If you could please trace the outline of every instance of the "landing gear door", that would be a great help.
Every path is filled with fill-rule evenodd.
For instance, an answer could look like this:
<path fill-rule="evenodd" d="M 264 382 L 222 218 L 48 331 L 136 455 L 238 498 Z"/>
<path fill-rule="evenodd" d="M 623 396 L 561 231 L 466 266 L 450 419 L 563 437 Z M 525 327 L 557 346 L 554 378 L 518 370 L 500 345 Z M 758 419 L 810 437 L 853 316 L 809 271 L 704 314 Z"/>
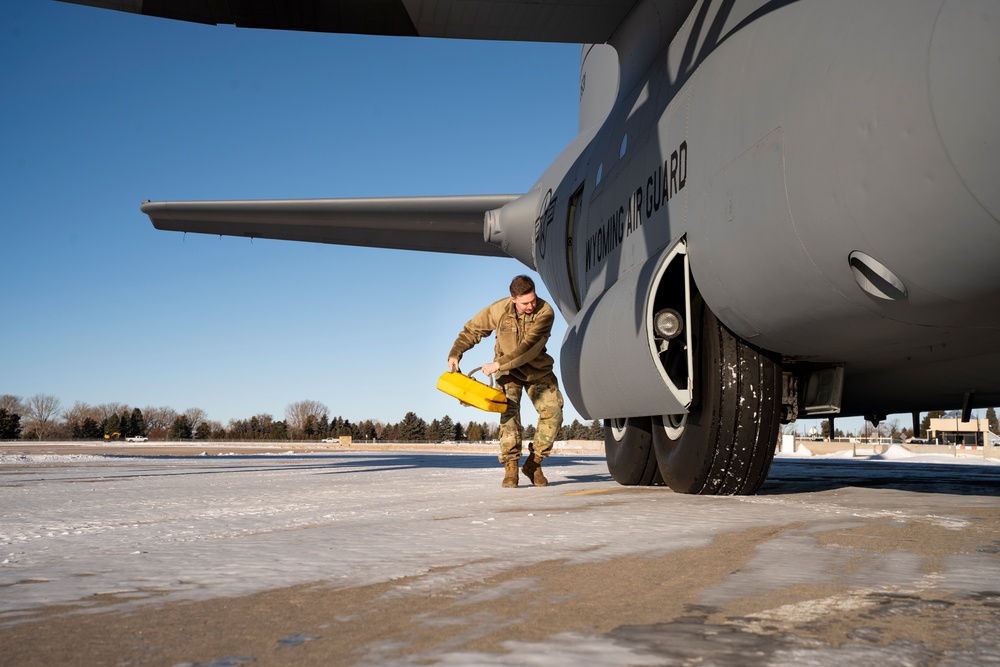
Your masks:
<path fill-rule="evenodd" d="M 663 379 L 679 402 L 686 408 L 691 404 L 694 395 L 693 356 L 693 325 L 691 309 L 691 283 L 686 242 L 686 238 L 681 238 L 665 255 L 650 285 L 650 293 L 646 298 L 647 307 L 646 320 L 652 324 L 647 329 L 647 340 L 649 348 Z M 656 324 L 665 314 L 671 325 L 680 327 L 679 331 L 664 332 Z"/>
<path fill-rule="evenodd" d="M 686 245 L 683 239 L 678 239 L 674 244 L 621 276 L 609 289 L 588 304 L 571 321 L 561 351 L 561 366 L 565 392 L 579 412 L 587 418 L 621 418 L 668 414 L 684 414 L 691 402 L 693 384 L 690 379 L 691 359 L 690 331 L 684 334 L 683 344 L 672 341 L 665 346 L 651 330 L 656 307 L 662 303 L 677 304 L 686 321 L 690 319 Z"/>

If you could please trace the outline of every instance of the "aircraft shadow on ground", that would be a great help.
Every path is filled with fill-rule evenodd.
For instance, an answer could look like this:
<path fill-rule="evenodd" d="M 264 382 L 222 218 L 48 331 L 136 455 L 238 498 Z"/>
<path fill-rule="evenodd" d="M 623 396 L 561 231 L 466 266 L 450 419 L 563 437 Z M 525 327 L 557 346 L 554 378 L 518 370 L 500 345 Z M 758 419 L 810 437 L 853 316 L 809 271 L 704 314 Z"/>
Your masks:
<path fill-rule="evenodd" d="M 255 473 L 276 470 L 292 470 L 313 471 L 320 474 L 353 474 L 418 469 L 456 469 L 477 470 L 488 469 L 503 470 L 496 453 L 471 454 L 467 453 L 450 454 L 353 452 L 309 455 L 223 455 L 215 456 L 193 455 L 157 455 L 135 456 L 112 454 L 105 458 L 168 464 L 172 462 L 203 463 L 207 466 L 196 469 L 174 468 L 168 467 L 158 472 L 151 471 L 147 474 L 194 475 L 231 473 L 236 472 Z M 597 456 L 557 456 L 552 457 L 550 467 L 563 468 L 592 464 L 604 458 Z M 574 483 L 612 481 L 609 474 L 572 475 L 570 481 Z M 568 482 L 560 480 L 552 480 L 552 485 Z M 140 476 L 133 473 L 128 476 Z"/>
<path fill-rule="evenodd" d="M 777 495 L 810 493 L 849 488 L 865 488 L 966 496 L 1000 497 L 1000 466 L 980 465 L 857 460 L 816 461 L 783 459 L 774 461 L 767 480 L 758 493 L 762 495 Z"/>
<path fill-rule="evenodd" d="M 865 488 L 967 496 L 1000 497 L 1000 466 L 860 460 L 840 460 L 782 459 L 775 461 L 759 495 L 782 495 L 812 493 L 849 488 Z M 255 473 L 277 470 L 310 471 L 319 474 L 358 474 L 419 469 L 501 470 L 496 453 L 458 453 L 452 454 L 428 453 L 340 452 L 311 455 L 238 455 L 204 456 L 153 455 L 145 456 L 106 455 L 110 459 L 127 459 L 168 465 L 161 470 L 148 469 L 141 473 L 132 472 L 127 476 L 230 474 L 234 472 Z M 550 475 L 550 486 L 590 483 L 614 483 L 609 473 L 574 471 L 576 467 L 603 461 L 603 456 L 554 455 L 548 464 L 548 468 L 561 471 L 559 475 Z M 207 465 L 195 469 L 169 466 L 170 462 L 203 463 Z"/>

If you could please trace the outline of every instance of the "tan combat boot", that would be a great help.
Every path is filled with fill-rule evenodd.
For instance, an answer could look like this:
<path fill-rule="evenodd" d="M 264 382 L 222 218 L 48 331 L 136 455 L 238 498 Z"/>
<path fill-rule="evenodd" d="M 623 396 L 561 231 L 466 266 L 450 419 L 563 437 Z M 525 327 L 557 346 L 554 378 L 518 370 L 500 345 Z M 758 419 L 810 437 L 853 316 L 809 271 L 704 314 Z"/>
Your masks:
<path fill-rule="evenodd" d="M 513 459 L 505 462 L 505 475 L 502 484 L 502 488 L 516 488 L 518 485 L 518 459 Z"/>
<path fill-rule="evenodd" d="M 548 482 L 542 471 L 542 459 L 534 454 L 531 444 L 529 444 L 529 450 L 527 459 L 521 471 L 530 479 L 535 486 L 547 486 Z"/>

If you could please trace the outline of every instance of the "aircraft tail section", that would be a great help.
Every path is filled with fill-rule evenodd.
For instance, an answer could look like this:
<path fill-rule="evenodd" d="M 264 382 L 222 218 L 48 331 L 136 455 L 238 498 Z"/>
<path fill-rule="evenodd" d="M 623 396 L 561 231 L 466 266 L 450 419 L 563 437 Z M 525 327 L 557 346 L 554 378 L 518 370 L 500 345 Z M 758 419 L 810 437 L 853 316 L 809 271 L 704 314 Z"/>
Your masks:
<path fill-rule="evenodd" d="M 487 211 L 499 208 L 516 199 L 518 195 L 454 196 L 346 199 L 144 202 L 140 208 L 160 230 L 255 238 L 259 238 L 502 257 L 509 256 L 484 238 L 484 216 Z"/>

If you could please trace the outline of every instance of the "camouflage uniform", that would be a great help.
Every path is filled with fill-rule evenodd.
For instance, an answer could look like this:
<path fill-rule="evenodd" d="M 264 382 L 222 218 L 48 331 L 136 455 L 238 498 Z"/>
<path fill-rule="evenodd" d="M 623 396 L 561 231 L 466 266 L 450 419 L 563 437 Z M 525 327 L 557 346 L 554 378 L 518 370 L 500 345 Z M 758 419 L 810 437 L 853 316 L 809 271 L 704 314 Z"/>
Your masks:
<path fill-rule="evenodd" d="M 520 405 L 522 389 L 526 389 L 528 396 L 540 416 L 533 448 L 536 455 L 541 458 L 548 456 L 562 423 L 563 400 L 553 368 L 554 361 L 545 348 L 554 320 L 554 311 L 548 303 L 537 297 L 534 313 L 518 315 L 513 301 L 509 298 L 502 299 L 485 308 L 469 321 L 457 338 L 448 356 L 459 358 L 483 338 L 496 331 L 495 361 L 499 364 L 496 380 L 507 397 L 508 409 L 500 417 L 501 445 L 500 462 L 519 459 L 522 449 L 522 429 L 520 417 Z"/>

